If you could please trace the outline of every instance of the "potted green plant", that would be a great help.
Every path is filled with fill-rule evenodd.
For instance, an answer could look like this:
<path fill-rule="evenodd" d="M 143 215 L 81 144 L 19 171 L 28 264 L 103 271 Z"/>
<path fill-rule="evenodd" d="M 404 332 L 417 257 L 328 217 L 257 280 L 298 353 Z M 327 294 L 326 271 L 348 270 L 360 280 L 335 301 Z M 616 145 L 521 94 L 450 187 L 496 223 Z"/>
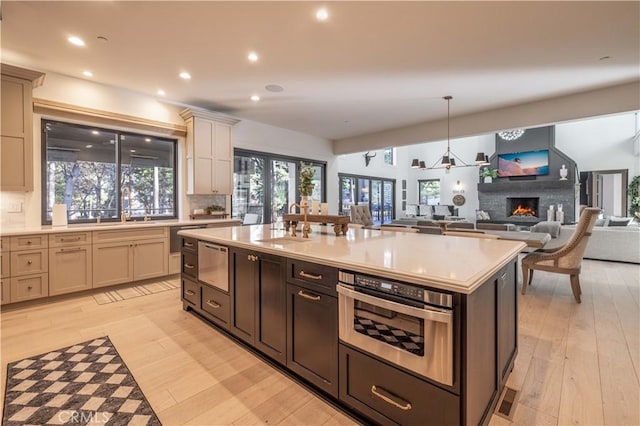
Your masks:
<path fill-rule="evenodd" d="M 480 173 L 480 176 L 484 178 L 484 183 L 491 183 L 494 178 L 497 178 L 498 174 L 498 173 L 497 169 L 488 168 L 484 168 Z"/>

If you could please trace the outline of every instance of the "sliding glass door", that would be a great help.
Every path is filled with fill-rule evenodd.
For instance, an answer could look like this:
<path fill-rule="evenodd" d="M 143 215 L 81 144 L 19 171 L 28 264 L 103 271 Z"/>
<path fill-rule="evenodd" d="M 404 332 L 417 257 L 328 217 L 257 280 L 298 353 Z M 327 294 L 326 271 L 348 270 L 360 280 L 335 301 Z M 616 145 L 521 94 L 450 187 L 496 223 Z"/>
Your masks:
<path fill-rule="evenodd" d="M 364 204 L 369 205 L 373 220 L 375 225 L 389 223 L 394 219 L 395 213 L 395 180 L 389 179 L 343 174 L 339 174 L 340 195 L 339 214 L 344 215 L 349 215 L 351 206 Z"/>
<path fill-rule="evenodd" d="M 302 161 L 307 165 L 311 162 L 316 172 L 313 180 L 314 188 L 311 200 L 325 201 L 325 175 L 326 163 L 307 159 L 291 158 L 262 153 L 236 149 L 234 159 L 234 192 L 232 198 L 232 217 L 241 219 L 244 224 L 265 223 L 274 222 L 288 212 L 291 203 L 299 202 L 299 173 Z"/>

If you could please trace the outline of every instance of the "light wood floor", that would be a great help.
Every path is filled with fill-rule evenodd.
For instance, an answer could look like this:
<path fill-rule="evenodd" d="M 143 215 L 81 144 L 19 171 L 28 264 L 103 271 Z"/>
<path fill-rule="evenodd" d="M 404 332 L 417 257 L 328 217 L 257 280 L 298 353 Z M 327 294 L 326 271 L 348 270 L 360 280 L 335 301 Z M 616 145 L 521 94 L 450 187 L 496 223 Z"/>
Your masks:
<path fill-rule="evenodd" d="M 288 378 L 181 308 L 178 290 L 174 290 L 100 306 L 89 295 L 16 310 L 4 310 L 1 316 L 1 382 L 4 396 L 6 363 L 104 335 L 110 337 L 164 425 L 279 424 L 353 424 L 351 420 Z M 549 424 L 640 425 L 640 387 L 639 383 L 640 343 L 640 266 L 584 260 L 582 276 L 583 304 L 574 303 L 567 277 L 536 271 L 532 285 L 526 296 L 520 297 L 519 314 L 519 355 L 507 385 L 521 391 L 512 423 L 538 425 Z M 508 420 L 494 415 L 490 422 L 495 425 L 510 424 Z"/>

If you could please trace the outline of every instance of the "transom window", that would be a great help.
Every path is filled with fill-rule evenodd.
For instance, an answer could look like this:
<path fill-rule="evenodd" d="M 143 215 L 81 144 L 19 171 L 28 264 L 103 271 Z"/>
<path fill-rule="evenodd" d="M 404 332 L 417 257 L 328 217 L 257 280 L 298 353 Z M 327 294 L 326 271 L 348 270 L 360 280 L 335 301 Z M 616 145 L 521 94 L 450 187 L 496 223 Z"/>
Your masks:
<path fill-rule="evenodd" d="M 120 220 L 122 213 L 129 218 L 140 218 L 147 216 L 156 219 L 171 219 L 177 217 L 176 192 L 176 158 L 177 140 L 48 120 L 42 120 L 42 183 L 43 193 L 42 224 L 50 223 L 53 204 L 66 204 L 69 223 L 94 221 L 99 217 L 104 221 Z"/>
<path fill-rule="evenodd" d="M 391 148 L 388 148 L 384 149 L 384 163 L 388 165 L 395 165 L 395 148 L 389 147 Z"/>

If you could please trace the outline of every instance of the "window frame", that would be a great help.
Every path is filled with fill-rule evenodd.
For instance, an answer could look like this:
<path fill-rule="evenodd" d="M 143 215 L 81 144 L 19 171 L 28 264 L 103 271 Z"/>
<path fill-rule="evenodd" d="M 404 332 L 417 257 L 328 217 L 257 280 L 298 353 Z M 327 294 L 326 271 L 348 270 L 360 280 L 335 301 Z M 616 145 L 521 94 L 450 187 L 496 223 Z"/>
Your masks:
<path fill-rule="evenodd" d="M 440 195 L 438 199 L 441 200 L 442 190 L 441 180 L 438 178 L 434 178 L 430 179 L 419 179 L 418 182 L 418 189 L 417 193 L 418 195 L 417 199 L 418 205 L 422 205 L 421 198 L 421 184 L 424 182 L 438 182 L 439 184 L 440 190 L 439 195 Z M 426 205 L 436 205 L 441 203 L 433 204 L 429 204 L 427 201 Z"/>
<path fill-rule="evenodd" d="M 343 173 L 338 173 L 338 215 L 345 215 L 342 199 L 342 178 L 356 179 L 356 188 L 359 184 L 359 180 L 368 180 L 368 187 L 369 197 L 367 201 L 362 202 L 356 197 L 354 205 L 365 204 L 369 206 L 370 210 L 372 210 L 372 187 L 373 181 L 381 181 L 381 200 L 384 209 L 384 182 L 392 182 L 393 188 L 391 198 L 392 202 L 391 209 L 391 221 L 387 222 L 381 221 L 382 224 L 389 223 L 396 218 L 396 211 L 397 179 L 392 178 L 372 176 Z M 382 213 L 380 217 L 385 217 Z"/>
<path fill-rule="evenodd" d="M 234 164 L 233 173 L 235 173 L 236 156 L 253 157 L 257 157 L 262 159 L 264 163 L 264 173 L 265 177 L 263 190 L 264 194 L 263 212 L 261 222 L 261 224 L 268 224 L 273 222 L 270 206 L 272 201 L 271 198 L 273 181 L 271 181 L 272 171 L 271 167 L 273 161 L 280 161 L 296 163 L 297 167 L 300 168 L 300 161 L 306 164 L 313 163 L 313 166 L 319 166 L 322 170 L 322 175 L 320 179 L 322 183 L 321 198 L 321 202 L 326 202 L 327 180 L 327 162 L 319 160 L 284 155 L 245 149 L 241 148 L 234 148 Z M 295 176 L 295 193 L 299 195 L 299 169 Z M 231 201 L 231 218 L 239 218 L 233 210 L 233 199 Z M 235 192 L 235 186 L 231 195 L 232 197 Z"/>
<path fill-rule="evenodd" d="M 173 143 L 173 162 L 172 166 L 174 171 L 173 176 L 173 203 L 174 207 L 173 215 L 149 216 L 150 219 L 155 221 L 168 220 L 174 220 L 178 218 L 180 209 L 179 203 L 178 172 L 178 156 L 179 152 L 178 145 L 178 139 L 162 136 L 152 133 L 139 133 L 134 131 L 111 128 L 90 124 L 77 123 L 65 121 L 54 118 L 43 118 L 40 121 L 41 145 L 41 225 L 51 225 L 52 220 L 47 218 L 47 195 L 48 191 L 47 180 L 47 142 L 46 127 L 47 123 L 58 123 L 73 127 L 102 131 L 116 134 L 116 183 L 116 209 L 117 217 L 113 218 L 101 218 L 101 222 L 119 222 L 122 214 L 122 189 L 121 185 L 122 179 L 122 155 L 121 136 L 133 136 L 149 137 Z M 96 223 L 96 218 L 91 219 L 73 220 L 69 220 L 69 224 Z"/>

